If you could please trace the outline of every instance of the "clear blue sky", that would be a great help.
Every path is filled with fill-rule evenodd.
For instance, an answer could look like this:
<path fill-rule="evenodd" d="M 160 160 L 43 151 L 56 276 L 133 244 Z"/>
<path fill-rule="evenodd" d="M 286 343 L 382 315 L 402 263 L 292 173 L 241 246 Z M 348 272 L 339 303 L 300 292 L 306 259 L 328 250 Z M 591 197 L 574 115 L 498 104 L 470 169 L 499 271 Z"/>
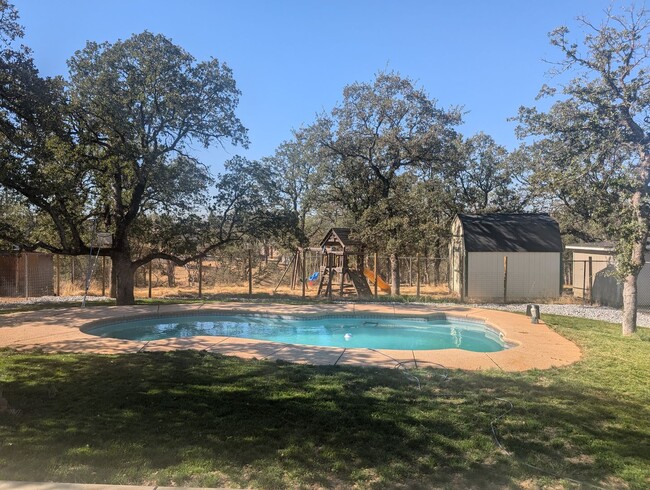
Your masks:
<path fill-rule="evenodd" d="M 575 19 L 580 14 L 599 21 L 611 0 L 295 0 L 172 0 L 14 0 L 26 30 L 24 43 L 32 49 L 37 66 L 44 75 L 67 75 L 66 60 L 88 40 L 113 42 L 144 30 L 166 35 L 200 61 L 213 56 L 230 66 L 242 95 L 237 113 L 249 132 L 251 143 L 249 150 L 239 148 L 201 152 L 201 158 L 217 172 L 229 156 L 238 153 L 253 159 L 271 155 L 281 141 L 291 138 L 291 130 L 312 122 L 317 112 L 330 110 L 341 99 L 343 86 L 353 82 L 371 81 L 379 70 L 394 70 L 417 81 L 441 106 L 462 105 L 468 113 L 459 131 L 468 136 L 483 130 L 511 150 L 518 144 L 514 134 L 514 123 L 507 121 L 521 105 L 533 105 L 541 84 L 549 82 L 547 60 L 560 60 L 560 53 L 549 44 L 547 33 L 559 25 L 576 26 Z"/>

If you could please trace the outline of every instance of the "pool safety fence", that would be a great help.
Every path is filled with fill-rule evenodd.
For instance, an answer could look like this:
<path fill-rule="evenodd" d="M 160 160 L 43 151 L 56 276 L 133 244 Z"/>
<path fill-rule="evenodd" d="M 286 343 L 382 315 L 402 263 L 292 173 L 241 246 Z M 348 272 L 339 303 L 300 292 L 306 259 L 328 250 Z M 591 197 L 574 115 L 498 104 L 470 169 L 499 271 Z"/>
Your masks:
<path fill-rule="evenodd" d="M 262 249 L 243 249 L 208 257 L 179 266 L 168 260 L 157 259 L 137 269 L 134 274 L 135 296 L 140 298 L 169 297 L 182 297 L 197 298 L 219 295 L 270 295 L 275 294 L 297 296 L 316 297 L 322 275 L 323 253 L 308 249 L 296 253 L 278 253 L 263 247 Z M 56 255 L 47 253 L 0 253 L 0 298 L 25 298 L 54 295 L 63 297 L 82 296 L 86 288 L 86 283 L 89 273 L 88 292 L 90 300 L 95 296 L 112 296 L 112 266 L 110 257 Z M 347 265 L 353 270 L 357 270 L 373 296 L 391 296 L 395 278 L 399 284 L 401 295 L 448 297 L 448 259 L 415 255 L 398 257 L 395 266 L 388 255 L 366 254 L 361 264 L 359 256 L 349 256 Z M 344 296 L 355 295 L 353 290 L 345 289 Z"/>
<path fill-rule="evenodd" d="M 564 295 L 586 304 L 598 304 L 616 307 L 622 305 L 622 285 L 616 276 L 613 261 L 594 258 L 590 260 L 563 260 L 557 280 L 552 274 L 555 266 L 539 262 L 533 272 L 528 263 L 497 256 L 492 265 L 486 260 L 479 268 L 465 272 L 451 268 L 447 257 L 400 256 L 395 263 L 388 255 L 366 253 L 362 264 L 357 256 L 348 257 L 348 267 L 362 272 L 372 296 L 390 296 L 393 291 L 395 275 L 400 287 L 400 295 L 458 300 L 460 284 L 454 284 L 463 273 L 470 282 L 465 287 L 463 302 L 535 302 Z M 322 274 L 323 254 L 310 248 L 298 254 L 243 249 L 229 253 L 212 256 L 180 266 L 166 260 L 154 260 L 138 269 L 134 277 L 136 297 L 182 297 L 195 298 L 225 295 L 283 295 L 303 297 L 316 297 Z M 39 253 L 6 252 L 0 254 L 0 297 L 17 299 L 52 295 L 65 297 L 83 295 L 87 272 L 91 269 L 89 296 L 111 296 L 112 270 L 110 257 L 68 256 Z M 646 266 L 639 275 L 638 300 L 641 307 L 650 307 L 650 266 Z M 355 295 L 354 289 L 346 288 L 342 296 L 349 297 Z M 332 298 L 340 297 L 340 288 L 332 287 Z M 481 297 L 481 289 L 488 292 Z"/>

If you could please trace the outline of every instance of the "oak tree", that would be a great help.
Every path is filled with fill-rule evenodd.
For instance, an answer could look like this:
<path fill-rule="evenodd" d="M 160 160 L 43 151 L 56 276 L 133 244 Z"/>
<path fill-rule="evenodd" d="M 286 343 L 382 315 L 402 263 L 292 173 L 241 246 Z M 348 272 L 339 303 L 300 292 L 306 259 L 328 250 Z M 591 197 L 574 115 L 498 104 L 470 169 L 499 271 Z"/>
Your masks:
<path fill-rule="evenodd" d="M 519 134 L 523 137 L 532 137 L 531 150 L 537 157 L 533 166 L 534 184 L 551 192 L 565 205 L 583 216 L 588 215 L 599 221 L 616 243 L 618 272 L 623 282 L 623 335 L 636 331 L 637 277 L 644 264 L 650 217 L 649 189 L 650 181 L 650 76 L 648 70 L 648 57 L 650 53 L 650 18 L 645 8 L 629 8 L 619 12 L 609 11 L 602 24 L 595 24 L 584 18 L 579 19 L 585 33 L 581 42 L 572 41 L 567 27 L 559 27 L 550 34 L 551 43 L 563 53 L 564 59 L 557 64 L 559 75 L 574 77 L 557 87 L 543 86 L 539 96 L 554 101 L 546 111 L 523 107 L 519 111 Z"/>
<path fill-rule="evenodd" d="M 329 177 L 329 191 L 331 198 L 336 200 L 349 211 L 359 230 L 360 237 L 366 242 L 382 248 L 391 258 L 392 294 L 399 294 L 399 256 L 409 238 L 404 235 L 404 217 L 401 211 L 400 196 L 404 193 L 403 174 L 409 169 L 442 166 L 448 160 L 456 134 L 454 127 L 461 122 L 461 111 L 457 108 L 443 109 L 422 89 L 415 86 L 414 82 L 395 73 L 379 73 L 372 83 L 354 83 L 344 88 L 343 101 L 328 114 L 322 114 L 309 130 L 324 152 L 326 161 L 330 162 Z"/>
<path fill-rule="evenodd" d="M 224 179 L 215 202 L 210 203 L 208 189 L 212 181 L 208 170 L 193 154 L 193 145 L 209 146 L 218 143 L 247 144 L 246 131 L 235 113 L 239 95 L 231 70 L 216 59 L 200 62 L 164 36 L 145 32 L 111 44 L 90 42 L 69 60 L 69 80 L 40 78 L 27 52 L 4 56 L 1 76 L 9 82 L 0 85 L 8 90 L 0 94 L 1 113 L 0 118 L 0 184 L 17 196 L 41 225 L 23 234 L 22 248 L 42 248 L 58 253 L 77 255 L 87 253 L 92 243 L 92 221 L 102 231 L 111 232 L 113 245 L 101 252 L 111 257 L 117 283 L 117 304 L 133 304 L 134 274 L 137 268 L 155 258 L 164 258 L 182 263 L 202 255 L 233 239 L 242 197 L 241 178 Z M 242 168 L 231 165 L 232 173 Z"/>

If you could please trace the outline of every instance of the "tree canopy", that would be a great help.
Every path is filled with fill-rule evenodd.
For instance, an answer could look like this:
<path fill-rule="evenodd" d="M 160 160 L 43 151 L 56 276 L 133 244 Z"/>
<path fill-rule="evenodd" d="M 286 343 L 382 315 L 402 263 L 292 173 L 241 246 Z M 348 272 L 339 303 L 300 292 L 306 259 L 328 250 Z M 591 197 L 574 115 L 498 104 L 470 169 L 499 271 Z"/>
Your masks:
<path fill-rule="evenodd" d="M 343 101 L 328 114 L 322 114 L 307 131 L 311 139 L 319 145 L 323 160 L 330 166 L 327 170 L 328 197 L 347 210 L 355 224 L 361 239 L 374 248 L 382 248 L 390 254 L 393 271 L 393 294 L 399 294 L 398 254 L 403 253 L 410 234 L 403 233 L 407 227 L 408 213 L 404 213 L 403 199 L 407 193 L 405 172 L 410 169 L 438 168 L 445 165 L 454 149 L 456 134 L 454 127 L 462 121 L 459 108 L 443 109 L 411 80 L 396 73 L 379 73 L 373 83 L 355 83 L 343 88 Z"/>
<path fill-rule="evenodd" d="M 191 153 L 193 143 L 206 147 L 225 141 L 247 145 L 246 130 L 234 112 L 240 95 L 230 69 L 215 59 L 199 62 L 164 36 L 145 32 L 111 44 L 90 42 L 69 60 L 69 80 L 40 78 L 27 50 L 5 50 L 2 59 L 2 84 L 0 124 L 0 183 L 3 187 L 3 197 L 16 205 L 11 214 L 3 213 L 0 229 L 6 240 L 19 240 L 24 249 L 41 247 L 57 253 L 83 254 L 92 246 L 92 228 L 112 233 L 113 246 L 101 252 L 111 256 L 116 279 L 118 304 L 133 303 L 133 275 L 137 267 L 159 256 L 183 263 L 231 240 L 242 230 L 243 207 L 261 203 L 237 191 L 243 181 L 241 165 L 227 165 L 228 172 L 240 175 L 221 178 L 211 201 L 209 186 L 214 183 L 207 168 Z M 3 3 L 2 42 L 11 43 L 21 34 L 13 7 Z M 22 208 L 30 211 L 31 226 L 11 227 Z"/>

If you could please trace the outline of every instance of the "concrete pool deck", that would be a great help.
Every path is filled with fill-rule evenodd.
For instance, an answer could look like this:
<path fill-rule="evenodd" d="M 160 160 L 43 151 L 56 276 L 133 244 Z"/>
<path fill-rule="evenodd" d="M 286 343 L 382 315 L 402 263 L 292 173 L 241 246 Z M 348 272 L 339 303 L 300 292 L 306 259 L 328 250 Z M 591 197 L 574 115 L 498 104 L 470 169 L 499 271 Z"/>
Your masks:
<path fill-rule="evenodd" d="M 0 347 L 23 351 L 38 350 L 48 353 L 81 353 L 116 354 L 178 350 L 197 350 L 249 359 L 279 360 L 317 365 L 343 365 L 393 367 L 404 361 L 414 361 L 425 366 L 429 363 L 440 364 L 450 369 L 521 371 L 532 369 L 545 369 L 572 364 L 581 358 L 580 348 L 542 323 L 531 325 L 529 317 L 508 312 L 467 307 L 461 305 L 444 307 L 420 304 L 368 304 L 358 303 L 301 305 L 250 303 L 235 303 L 174 304 L 123 306 L 96 306 L 88 308 L 56 308 L 0 315 Z M 214 313 L 287 315 L 368 314 L 388 314 L 422 316 L 442 313 L 454 318 L 483 320 L 488 325 L 501 331 L 505 341 L 515 346 L 502 351 L 487 353 L 472 352 L 456 349 L 424 350 L 355 349 L 296 345 L 231 337 L 209 337 L 205 336 L 151 341 L 134 341 L 98 337 L 84 333 L 80 328 L 90 323 L 109 320 L 118 321 L 136 317 L 152 317 L 176 314 L 205 314 Z"/>

